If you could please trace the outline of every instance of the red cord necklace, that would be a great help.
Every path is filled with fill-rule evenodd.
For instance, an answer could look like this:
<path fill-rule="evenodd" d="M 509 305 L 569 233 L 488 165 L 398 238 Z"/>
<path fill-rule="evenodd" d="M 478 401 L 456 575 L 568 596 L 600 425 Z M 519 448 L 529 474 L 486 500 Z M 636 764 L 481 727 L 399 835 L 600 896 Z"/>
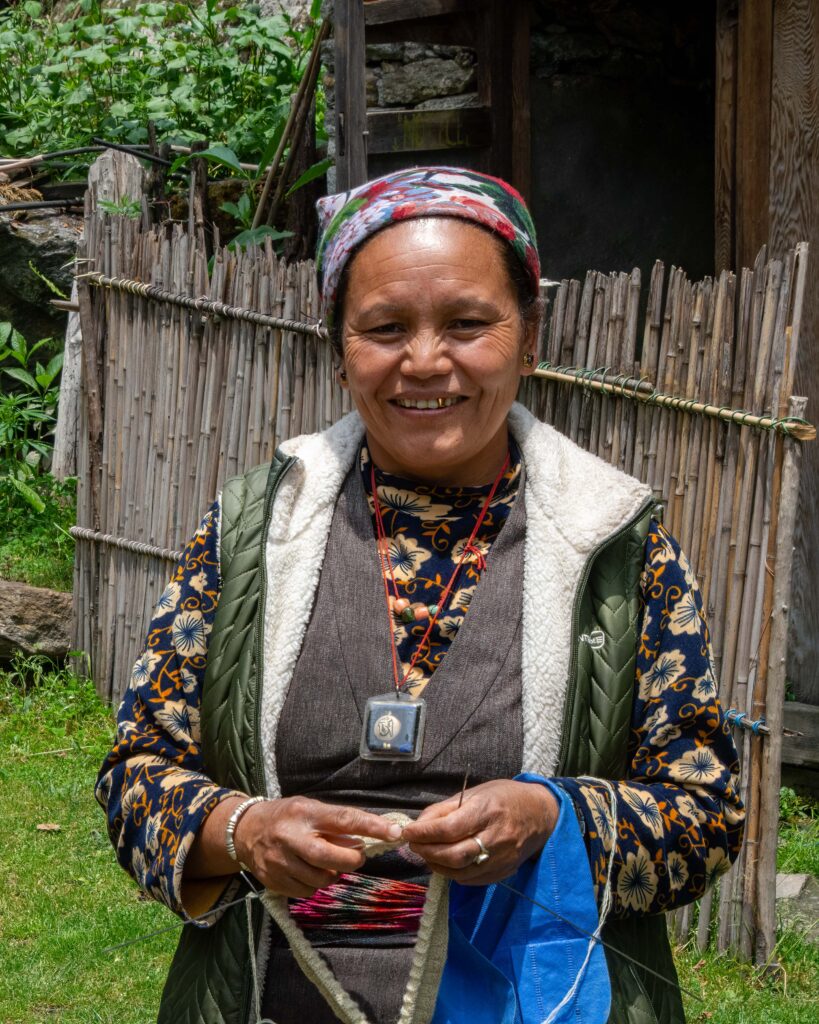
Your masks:
<path fill-rule="evenodd" d="M 403 679 L 399 679 L 398 657 L 393 627 L 393 612 L 405 612 L 409 607 L 409 602 L 399 596 L 397 584 L 394 576 L 377 488 L 374 463 L 371 463 L 370 481 L 375 513 L 378 553 L 384 587 L 396 695 L 402 692 L 421 654 L 428 642 L 434 626 L 448 602 L 456 579 L 468 554 L 474 554 L 479 568 L 483 570 L 486 564 L 483 554 L 475 544 L 475 540 L 499 485 L 510 464 L 510 456 L 508 449 L 504 462 L 494 481 L 456 566 L 436 605 L 428 606 L 429 623 L 415 651 Z M 389 585 L 391 581 L 393 593 L 391 600 Z"/>

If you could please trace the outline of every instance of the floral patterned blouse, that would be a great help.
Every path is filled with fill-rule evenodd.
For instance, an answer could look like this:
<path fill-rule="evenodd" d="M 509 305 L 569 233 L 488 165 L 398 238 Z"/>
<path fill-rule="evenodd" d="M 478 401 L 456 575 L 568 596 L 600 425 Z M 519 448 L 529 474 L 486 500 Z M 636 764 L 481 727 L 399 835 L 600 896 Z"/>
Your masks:
<path fill-rule="evenodd" d="M 591 779 L 557 778 L 574 802 L 584 834 L 596 887 L 601 893 L 613 847 L 612 881 L 615 917 L 661 912 L 693 901 L 729 866 L 739 851 L 744 813 L 738 792 L 736 749 L 717 699 L 717 686 L 699 589 L 688 562 L 675 540 L 653 520 L 645 548 L 645 567 L 641 581 L 642 622 L 638 649 L 627 780 L 604 785 Z M 208 511 L 186 549 L 154 611 L 145 648 L 134 667 L 131 682 L 119 709 L 116 742 L 100 769 L 96 790 L 119 861 L 144 891 L 186 918 L 181 883 L 185 858 L 204 819 L 231 791 L 217 785 L 202 773 L 199 710 L 210 636 L 220 592 L 219 557 L 219 501 Z M 462 552 L 490 489 L 423 486 L 378 472 L 376 478 L 391 565 L 402 596 L 427 605 L 436 604 Z M 469 549 L 452 593 L 409 677 L 411 692 L 420 692 L 443 657 L 467 611 L 483 565 L 478 552 Z M 490 505 L 475 545 L 484 556 L 502 527 L 517 493 L 521 470 L 518 452 L 512 449 L 512 462 Z M 428 622 L 407 624 L 395 618 L 395 638 L 400 661 L 405 672 Z M 363 446 L 359 465 L 369 494 L 369 460 Z"/>

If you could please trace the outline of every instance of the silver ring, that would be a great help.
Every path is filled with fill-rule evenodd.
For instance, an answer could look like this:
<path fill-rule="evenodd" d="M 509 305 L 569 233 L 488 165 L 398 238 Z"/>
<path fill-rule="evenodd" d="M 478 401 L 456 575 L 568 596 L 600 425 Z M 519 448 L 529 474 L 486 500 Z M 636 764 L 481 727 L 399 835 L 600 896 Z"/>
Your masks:
<path fill-rule="evenodd" d="M 485 846 L 481 839 L 477 836 L 473 836 L 472 839 L 478 844 L 479 851 L 472 863 L 475 865 L 480 865 L 486 862 L 490 857 L 490 851 Z"/>

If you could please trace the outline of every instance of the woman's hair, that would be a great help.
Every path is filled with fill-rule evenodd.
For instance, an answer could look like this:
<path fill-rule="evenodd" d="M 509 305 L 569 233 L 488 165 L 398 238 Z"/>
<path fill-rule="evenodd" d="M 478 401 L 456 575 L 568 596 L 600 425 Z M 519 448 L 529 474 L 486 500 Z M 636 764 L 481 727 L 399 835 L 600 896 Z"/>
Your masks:
<path fill-rule="evenodd" d="M 524 327 L 529 327 L 540 319 L 543 307 L 541 296 L 533 291 L 531 277 L 510 246 L 492 231 L 479 225 L 475 226 L 491 235 L 497 246 L 508 278 L 515 292 L 519 314 Z M 339 279 L 332 323 L 329 329 L 329 339 L 336 357 L 341 360 L 343 354 L 343 338 L 344 306 L 349 280 L 349 273 L 358 252 L 370 239 L 366 239 L 350 256 Z"/>

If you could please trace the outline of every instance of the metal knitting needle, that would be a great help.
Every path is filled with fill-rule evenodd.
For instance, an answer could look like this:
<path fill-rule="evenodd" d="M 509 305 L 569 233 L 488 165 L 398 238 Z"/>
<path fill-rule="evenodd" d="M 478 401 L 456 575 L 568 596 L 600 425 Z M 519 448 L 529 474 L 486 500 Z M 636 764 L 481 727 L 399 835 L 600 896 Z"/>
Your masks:
<path fill-rule="evenodd" d="M 468 762 L 466 769 L 458 803 L 458 809 L 460 809 L 462 805 L 470 774 L 471 766 Z"/>
<path fill-rule="evenodd" d="M 145 934 L 102 949 L 100 953 L 105 954 L 146 941 L 151 938 L 174 931 L 189 925 L 197 924 L 204 921 L 213 914 L 213 910 L 185 921 L 180 921 Z M 256 898 L 261 894 L 261 890 L 254 890 L 253 892 L 220 906 L 220 911 L 245 902 L 247 897 Z"/>
<path fill-rule="evenodd" d="M 681 985 L 656 971 L 595 935 L 547 906 L 515 888 L 503 881 L 498 881 L 496 884 L 506 889 L 518 897 L 526 900 L 566 924 L 585 937 L 597 942 L 606 949 L 636 966 L 672 987 L 677 987 L 684 994 L 697 1001 L 704 1002 L 704 998 L 685 988 Z"/>

